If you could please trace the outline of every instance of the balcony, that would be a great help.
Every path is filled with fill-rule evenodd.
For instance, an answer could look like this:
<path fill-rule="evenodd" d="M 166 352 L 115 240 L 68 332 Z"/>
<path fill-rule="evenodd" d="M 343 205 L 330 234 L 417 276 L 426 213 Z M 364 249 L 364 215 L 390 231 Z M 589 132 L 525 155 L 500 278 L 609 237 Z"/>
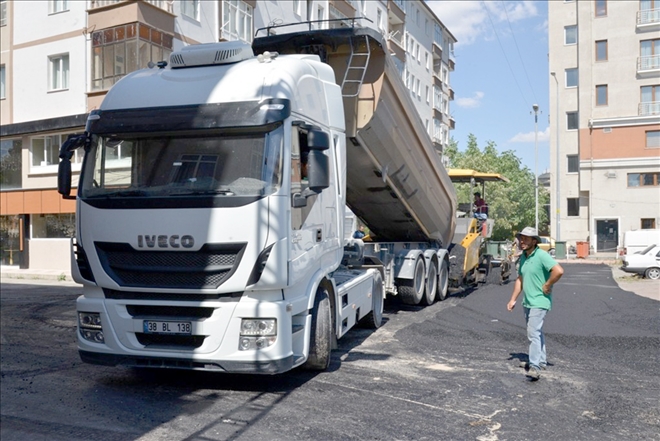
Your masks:
<path fill-rule="evenodd" d="M 639 104 L 638 115 L 643 116 L 660 115 L 660 101 L 655 101 L 653 102 L 643 102 Z"/>
<path fill-rule="evenodd" d="M 455 128 L 455 121 L 453 117 L 449 117 L 449 126 L 451 130 L 454 130 Z"/>
<path fill-rule="evenodd" d="M 455 96 L 453 88 L 452 89 L 450 85 L 448 88 L 448 92 L 449 100 L 453 101 L 455 98 Z"/>
<path fill-rule="evenodd" d="M 660 7 L 655 9 L 651 9 L 641 10 L 637 12 L 637 28 L 651 28 L 660 27 Z"/>
<path fill-rule="evenodd" d="M 102 8 L 113 5 L 121 3 L 125 3 L 134 2 L 133 0 L 90 0 L 90 10 L 95 9 Z M 173 2 L 168 0 L 139 0 L 145 3 L 148 3 L 154 6 L 164 10 L 173 15 Z"/>
<path fill-rule="evenodd" d="M 434 61 L 435 60 L 441 60 L 442 58 L 443 51 L 441 47 L 436 43 L 435 42 L 431 45 L 433 46 L 432 51 Z"/>
<path fill-rule="evenodd" d="M 449 69 L 450 71 L 454 71 L 455 69 L 455 62 L 451 57 L 448 61 Z"/>
<path fill-rule="evenodd" d="M 637 74 L 651 73 L 655 73 L 660 72 L 660 55 L 653 55 L 649 56 L 644 56 L 638 57 L 637 64 Z"/>
<path fill-rule="evenodd" d="M 389 52 L 400 60 L 405 62 L 406 58 L 405 44 L 403 40 L 403 37 L 399 31 L 392 31 L 387 34 L 387 43 Z"/>

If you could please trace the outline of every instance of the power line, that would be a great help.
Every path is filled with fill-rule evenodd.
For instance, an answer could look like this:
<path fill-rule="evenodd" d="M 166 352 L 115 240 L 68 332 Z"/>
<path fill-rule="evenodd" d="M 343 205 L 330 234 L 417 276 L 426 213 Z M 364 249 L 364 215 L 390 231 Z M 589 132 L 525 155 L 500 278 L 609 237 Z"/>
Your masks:
<path fill-rule="evenodd" d="M 522 65 L 528 83 L 532 92 L 535 102 L 539 102 L 534 92 L 534 89 L 532 85 L 522 57 L 520 51 L 515 34 L 511 25 L 508 14 L 507 10 L 506 5 L 503 0 L 502 1 L 503 7 L 509 27 L 517 50 L 518 55 Z"/>
<path fill-rule="evenodd" d="M 499 45 L 501 49 L 510 71 L 516 85 L 526 106 L 530 107 L 518 82 L 514 72 L 508 59 L 505 52 L 494 24 L 487 7 L 483 0 L 481 2 L 488 16 L 490 22 L 495 34 Z"/>

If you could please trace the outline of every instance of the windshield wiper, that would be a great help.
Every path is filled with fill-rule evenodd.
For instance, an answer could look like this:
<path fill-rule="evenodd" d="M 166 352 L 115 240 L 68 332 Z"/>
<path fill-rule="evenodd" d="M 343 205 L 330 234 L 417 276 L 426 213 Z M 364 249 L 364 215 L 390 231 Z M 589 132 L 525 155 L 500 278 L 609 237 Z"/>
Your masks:
<path fill-rule="evenodd" d="M 169 193 L 174 196 L 185 195 L 223 195 L 232 196 L 236 193 L 228 189 L 181 189 L 180 191 Z"/>
<path fill-rule="evenodd" d="M 151 194 L 146 191 L 142 190 L 122 190 L 118 191 L 110 192 L 90 195 L 90 197 L 130 197 L 147 196 Z"/>

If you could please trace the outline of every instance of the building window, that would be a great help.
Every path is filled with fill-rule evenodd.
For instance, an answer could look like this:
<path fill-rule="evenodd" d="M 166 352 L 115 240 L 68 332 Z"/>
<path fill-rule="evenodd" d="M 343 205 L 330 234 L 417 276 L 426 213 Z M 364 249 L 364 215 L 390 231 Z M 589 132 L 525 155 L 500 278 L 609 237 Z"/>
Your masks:
<path fill-rule="evenodd" d="M 75 213 L 67 213 L 65 214 L 45 214 L 32 216 L 31 221 L 31 238 L 35 239 L 48 238 L 72 238 L 75 232 Z"/>
<path fill-rule="evenodd" d="M 566 86 L 567 88 L 576 87 L 578 86 L 578 69 L 576 68 L 570 68 L 565 70 L 566 82 Z"/>
<path fill-rule="evenodd" d="M 656 186 L 660 186 L 660 172 L 656 172 L 654 173 L 628 173 L 627 177 L 628 179 L 628 187 L 633 187 Z"/>
<path fill-rule="evenodd" d="M 605 0 L 595 0 L 595 16 L 598 17 L 602 17 L 607 15 L 607 1 Z"/>
<path fill-rule="evenodd" d="M 443 110 L 442 109 L 442 92 L 440 88 L 435 85 L 433 85 L 433 108 L 439 111 Z"/>
<path fill-rule="evenodd" d="M 570 216 L 578 216 L 580 215 L 579 211 L 579 198 L 567 198 L 567 215 Z"/>
<path fill-rule="evenodd" d="M 435 43 L 442 48 L 444 43 L 443 40 L 442 28 L 439 24 L 435 23 L 434 26 L 434 43 Z"/>
<path fill-rule="evenodd" d="M 8 216 L 0 216 L 0 264 L 5 265 L 15 265 L 19 262 L 18 258 L 20 250 L 20 238 L 21 218 L 17 215 L 10 215 Z"/>
<path fill-rule="evenodd" d="M 606 85 L 597 85 L 596 88 L 596 105 L 599 106 L 606 106 L 608 103 L 608 86 Z"/>
<path fill-rule="evenodd" d="M 596 48 L 596 61 L 607 61 L 608 57 L 608 44 L 607 40 L 601 40 L 595 42 Z"/>
<path fill-rule="evenodd" d="M 66 11 L 69 9 L 68 4 L 68 0 L 50 0 L 49 3 L 49 13 L 52 14 Z"/>
<path fill-rule="evenodd" d="M 6 97 L 6 73 L 5 65 L 0 65 L 0 99 L 5 99 Z"/>
<path fill-rule="evenodd" d="M 7 0 L 0 0 L 0 26 L 4 26 L 7 25 Z"/>
<path fill-rule="evenodd" d="M 641 219 L 641 229 L 655 229 L 656 227 L 656 222 L 654 218 L 648 218 L 646 219 Z"/>
<path fill-rule="evenodd" d="M 22 188 L 22 141 L 19 139 L 2 139 L 0 142 L 0 187 L 4 190 Z"/>
<path fill-rule="evenodd" d="M 49 91 L 68 89 L 69 85 L 69 56 L 68 54 L 49 56 Z"/>
<path fill-rule="evenodd" d="M 129 24 L 101 30 L 92 33 L 92 82 L 91 87 L 92 91 L 106 90 L 127 74 L 140 69 L 148 67 L 148 63 L 169 60 L 169 56 L 172 52 L 173 36 L 162 32 L 140 23 Z"/>
<path fill-rule="evenodd" d="M 576 25 L 570 25 L 572 26 L 567 26 L 564 28 L 565 32 L 565 45 L 568 45 L 577 44 L 577 34 L 578 30 Z"/>
<path fill-rule="evenodd" d="M 640 42 L 640 56 L 639 65 L 638 69 L 642 70 L 655 69 L 660 68 L 660 39 L 654 39 L 650 40 L 644 40 Z"/>
<path fill-rule="evenodd" d="M 181 10 L 182 14 L 195 20 L 199 21 L 199 12 L 200 0 L 181 0 Z"/>
<path fill-rule="evenodd" d="M 566 113 L 567 117 L 567 130 L 577 130 L 579 126 L 579 123 L 578 112 L 568 112 Z"/>
<path fill-rule="evenodd" d="M 223 25 L 221 37 L 227 40 L 241 40 L 250 43 L 252 42 L 253 14 L 253 10 L 251 6 L 244 2 L 239 0 L 224 0 L 222 3 Z"/>
<path fill-rule="evenodd" d="M 55 165 L 59 164 L 59 148 L 67 138 L 69 134 L 58 134 L 54 135 L 48 135 L 35 137 L 31 138 L 31 153 L 32 159 L 31 163 L 32 167 L 43 167 Z M 72 162 L 78 164 L 82 162 L 83 150 L 78 149 L 74 151 L 74 155 L 72 158 Z"/>
<path fill-rule="evenodd" d="M 652 85 L 650 86 L 642 86 L 640 90 L 641 90 L 641 100 L 640 104 L 639 115 L 642 116 L 656 115 L 660 114 L 660 85 Z"/>
<path fill-rule="evenodd" d="M 567 172 L 570 173 L 578 173 L 579 171 L 579 156 L 577 155 L 567 155 Z"/>
<path fill-rule="evenodd" d="M 660 130 L 656 130 L 654 131 L 646 131 L 646 148 L 660 148 Z"/>

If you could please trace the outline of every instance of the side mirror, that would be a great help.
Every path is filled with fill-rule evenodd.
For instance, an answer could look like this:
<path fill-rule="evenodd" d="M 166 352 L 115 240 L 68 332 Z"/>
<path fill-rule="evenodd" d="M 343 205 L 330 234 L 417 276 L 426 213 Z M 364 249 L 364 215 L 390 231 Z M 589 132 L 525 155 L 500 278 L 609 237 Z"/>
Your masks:
<path fill-rule="evenodd" d="M 71 163 L 70 158 L 62 158 L 58 166 L 58 192 L 65 198 L 70 198 L 71 189 L 72 171 Z"/>
<path fill-rule="evenodd" d="M 328 134 L 320 130 L 313 129 L 308 132 L 307 142 L 309 150 L 308 163 L 307 167 L 308 171 L 309 188 L 318 193 L 329 187 L 330 178 L 329 158 L 322 152 L 329 149 L 329 138 Z"/>
<path fill-rule="evenodd" d="M 72 171 L 71 164 L 71 159 L 76 149 L 82 146 L 87 142 L 88 138 L 87 133 L 80 135 L 70 135 L 60 148 L 59 157 L 61 160 L 58 166 L 58 192 L 66 199 L 74 199 L 70 196 L 71 190 Z"/>

